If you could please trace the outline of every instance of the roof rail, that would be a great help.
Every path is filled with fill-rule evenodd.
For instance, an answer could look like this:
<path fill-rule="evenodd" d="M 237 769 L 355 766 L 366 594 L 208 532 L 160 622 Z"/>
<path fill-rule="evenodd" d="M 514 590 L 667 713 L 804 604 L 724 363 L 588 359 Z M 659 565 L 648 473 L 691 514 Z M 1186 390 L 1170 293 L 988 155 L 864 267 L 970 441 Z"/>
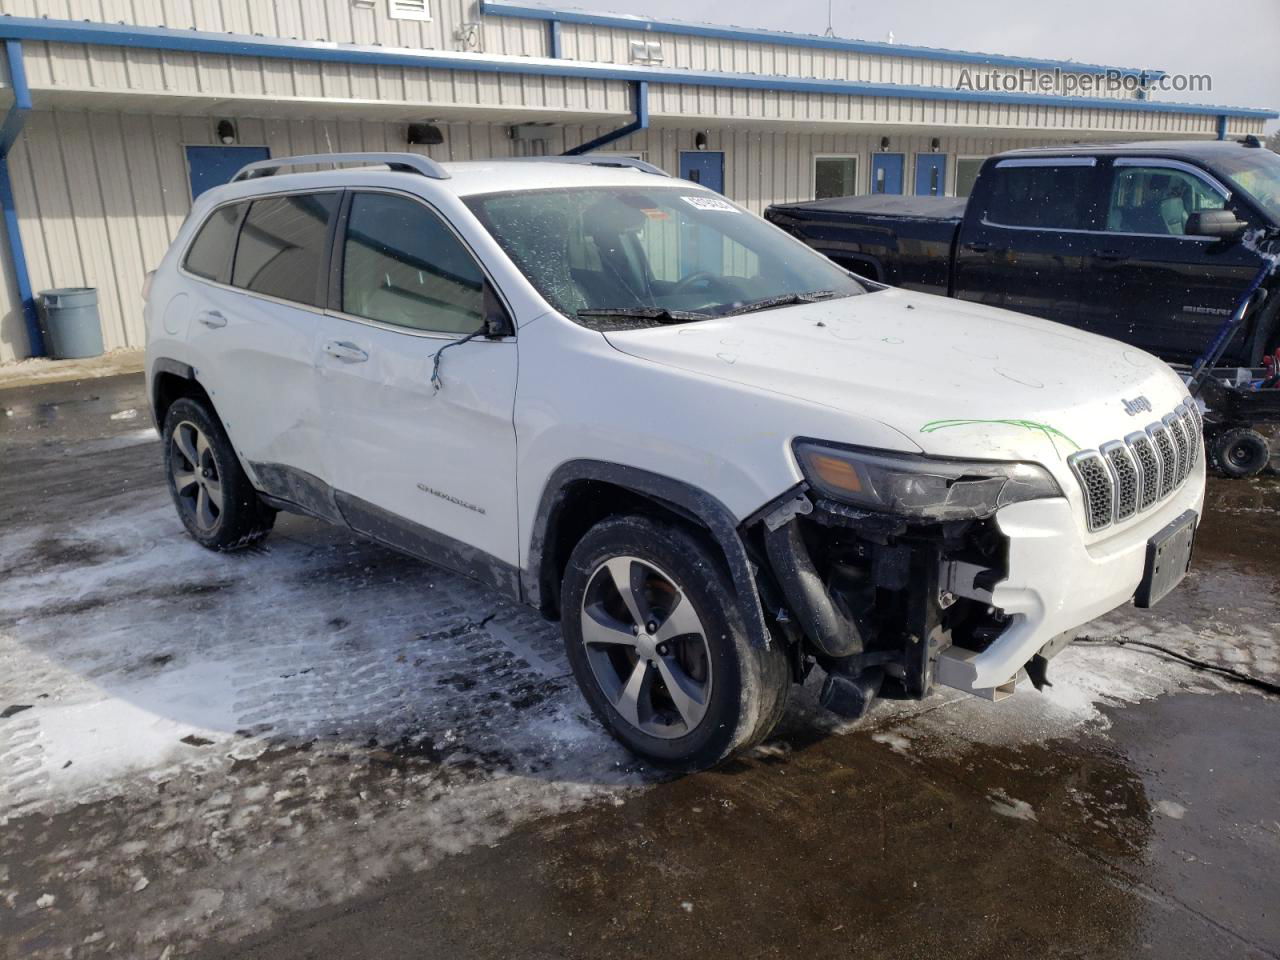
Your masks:
<path fill-rule="evenodd" d="M 664 177 L 671 177 L 669 173 L 657 166 L 646 161 L 624 156 L 582 154 L 584 155 L 565 155 L 514 157 L 509 159 L 522 162 L 551 162 L 606 167 L 629 168 Z"/>
<path fill-rule="evenodd" d="M 449 179 L 451 175 L 437 162 L 425 156 L 410 153 L 376 152 L 359 152 L 304 155 L 269 159 L 248 164 L 236 173 L 231 182 L 235 182 L 263 177 L 273 176 L 283 168 L 313 165 L 361 164 L 365 166 L 384 165 L 395 172 L 412 172 L 437 180 Z"/>

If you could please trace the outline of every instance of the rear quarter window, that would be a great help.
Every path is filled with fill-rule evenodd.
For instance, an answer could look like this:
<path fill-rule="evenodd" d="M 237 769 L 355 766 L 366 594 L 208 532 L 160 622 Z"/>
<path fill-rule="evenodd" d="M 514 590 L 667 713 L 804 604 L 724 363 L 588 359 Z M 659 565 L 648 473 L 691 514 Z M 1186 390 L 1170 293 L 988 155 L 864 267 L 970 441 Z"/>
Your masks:
<path fill-rule="evenodd" d="M 246 204 L 238 203 L 219 207 L 206 220 L 200 228 L 186 255 L 183 265 L 188 272 L 208 280 L 223 281 L 229 269 L 237 224 Z"/>

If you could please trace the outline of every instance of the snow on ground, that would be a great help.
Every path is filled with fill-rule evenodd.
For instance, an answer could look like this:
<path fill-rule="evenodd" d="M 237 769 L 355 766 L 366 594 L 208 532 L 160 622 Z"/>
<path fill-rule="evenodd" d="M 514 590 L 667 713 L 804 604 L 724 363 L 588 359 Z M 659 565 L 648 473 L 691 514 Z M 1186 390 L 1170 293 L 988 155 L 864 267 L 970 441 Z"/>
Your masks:
<path fill-rule="evenodd" d="M 0 715 L 0 907 L 20 920 L 36 913 L 125 956 L 180 955 L 213 933 L 231 939 L 261 927 L 285 911 L 343 900 L 394 874 L 423 869 L 442 856 L 495 841 L 522 822 L 610 799 L 654 781 L 595 725 L 569 677 L 554 625 L 476 585 L 314 522 L 285 516 L 262 547 L 239 555 L 210 554 L 186 538 L 161 487 L 154 487 L 110 496 L 97 519 L 17 527 L 0 534 Z M 1101 706 L 1134 702 L 1180 688 L 1219 690 L 1222 684 L 1163 658 L 1130 649 L 1091 646 L 1071 648 L 1053 663 L 1047 692 L 1025 691 L 998 705 L 945 691 L 922 703 L 884 703 L 862 724 L 841 724 L 815 706 L 812 681 L 792 708 L 802 722 L 839 733 L 862 730 L 908 759 L 980 743 L 1017 743 L 1106 728 Z M 1089 627 L 1090 634 L 1173 639 L 1236 660 L 1241 628 L 1183 628 L 1127 610 Z M 1035 816 L 1015 797 L 992 796 L 994 808 L 1013 817 Z M 1250 666 L 1274 664 L 1273 637 Z M 47 956 L 76 946 L 51 934 Z M 4 855 L 21 836 L 22 862 Z"/>
<path fill-rule="evenodd" d="M 310 522 L 287 517 L 262 548 L 242 555 L 211 555 L 186 538 L 163 491 L 117 498 L 102 518 L 85 524 L 19 529 L 0 536 L 0 713 L 0 863 L 0 911 L 63 910 L 100 929 L 103 941 L 133 944 L 139 949 L 190 946 L 208 914 L 226 935 L 244 933 L 283 910 L 342 899 L 391 874 L 424 867 L 440 856 L 497 839 L 523 820 L 563 811 L 643 782 L 625 754 L 590 721 L 556 649 L 558 634 L 531 611 L 503 601 L 480 587 Z M 3 854 L 19 838 L 48 855 L 21 866 Z M 114 893 L 138 903 L 143 918 L 97 908 Z"/>

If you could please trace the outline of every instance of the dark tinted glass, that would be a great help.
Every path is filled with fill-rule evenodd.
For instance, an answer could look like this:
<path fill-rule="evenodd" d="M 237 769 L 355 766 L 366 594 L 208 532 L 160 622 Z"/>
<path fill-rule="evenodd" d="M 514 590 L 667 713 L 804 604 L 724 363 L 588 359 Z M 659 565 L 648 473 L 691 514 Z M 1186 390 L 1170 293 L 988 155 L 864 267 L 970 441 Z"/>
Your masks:
<path fill-rule="evenodd" d="M 1088 206 L 1094 168 L 1089 166 L 997 166 L 990 171 L 990 192 L 987 197 L 985 219 L 990 223 L 1009 226 L 1068 229 L 1085 229 L 1088 225 Z"/>
<path fill-rule="evenodd" d="M 312 305 L 321 305 L 320 293 L 327 267 L 324 257 L 328 225 L 337 208 L 339 195 L 335 193 L 309 193 L 254 201 L 244 222 L 237 247 L 232 278 L 233 285 L 266 295 Z"/>
<path fill-rule="evenodd" d="M 231 204 L 220 208 L 213 213 L 200 228 L 185 258 L 184 265 L 186 270 L 198 276 L 212 280 L 222 280 L 230 261 L 236 226 L 245 204 Z"/>
<path fill-rule="evenodd" d="M 441 219 L 419 202 L 387 194 L 367 193 L 353 196 L 344 247 L 343 284 L 343 312 L 413 329 L 466 334 L 480 329 L 484 319 L 484 275 L 473 257 Z"/>

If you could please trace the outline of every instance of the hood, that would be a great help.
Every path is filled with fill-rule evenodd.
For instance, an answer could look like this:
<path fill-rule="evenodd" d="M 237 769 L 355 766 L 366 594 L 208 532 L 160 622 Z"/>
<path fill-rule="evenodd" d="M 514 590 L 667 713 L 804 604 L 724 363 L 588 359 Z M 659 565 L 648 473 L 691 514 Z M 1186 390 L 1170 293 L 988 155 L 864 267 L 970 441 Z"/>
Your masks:
<path fill-rule="evenodd" d="M 1170 412 L 1187 394 L 1180 379 L 1165 363 L 1141 350 L 1067 326 L 977 304 L 893 289 L 871 294 L 683 325 L 607 333 L 614 348 L 636 357 L 875 419 L 908 436 L 928 454 L 954 457 L 1024 460 L 1059 466 L 1071 452 L 1122 437 Z M 1129 415 L 1124 400 L 1140 406 L 1144 396 L 1152 407 Z M 857 436 L 820 438 L 855 443 Z M 796 435 L 805 435 L 804 424 L 796 424 Z"/>

